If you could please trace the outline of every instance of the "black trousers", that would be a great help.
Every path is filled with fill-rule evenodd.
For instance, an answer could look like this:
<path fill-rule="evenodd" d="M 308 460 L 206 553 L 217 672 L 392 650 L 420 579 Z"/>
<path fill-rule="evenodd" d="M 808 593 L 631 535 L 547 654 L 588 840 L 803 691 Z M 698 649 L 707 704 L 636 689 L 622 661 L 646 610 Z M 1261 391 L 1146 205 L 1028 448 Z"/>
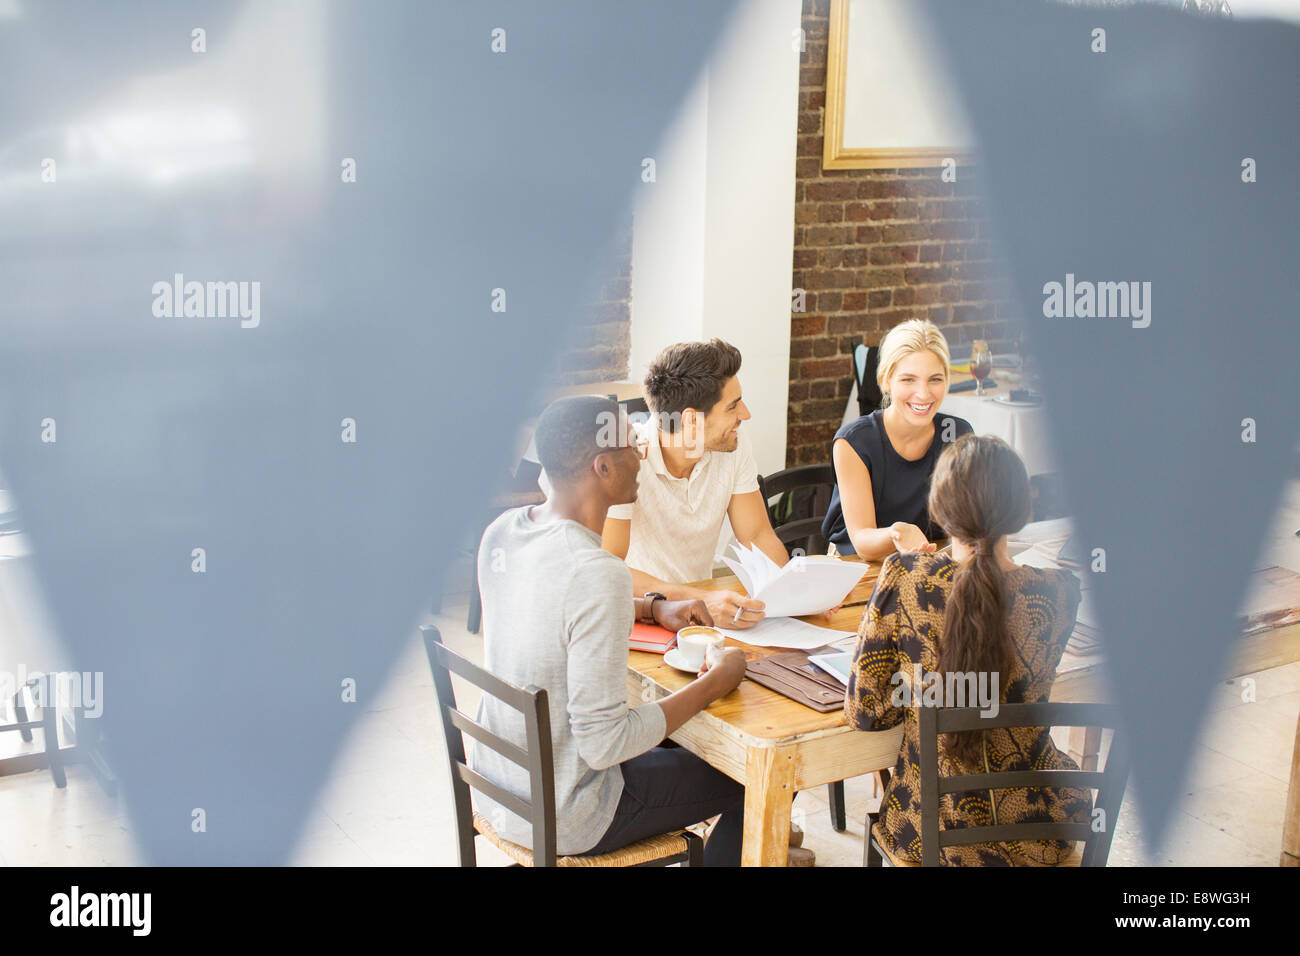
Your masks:
<path fill-rule="evenodd" d="M 683 748 L 660 746 L 620 764 L 624 787 L 613 821 L 600 841 L 585 853 L 593 855 L 608 852 L 649 837 L 689 826 L 720 814 L 721 818 L 706 843 L 704 854 L 704 866 L 740 866 L 743 831 L 744 787 Z"/>

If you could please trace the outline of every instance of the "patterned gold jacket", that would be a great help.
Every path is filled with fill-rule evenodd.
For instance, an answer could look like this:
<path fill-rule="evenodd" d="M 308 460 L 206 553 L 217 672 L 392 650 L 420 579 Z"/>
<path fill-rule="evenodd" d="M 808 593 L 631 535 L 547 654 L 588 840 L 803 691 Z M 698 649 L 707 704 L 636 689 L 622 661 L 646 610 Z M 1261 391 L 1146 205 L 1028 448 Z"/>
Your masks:
<path fill-rule="evenodd" d="M 904 739 L 896 767 L 881 800 L 880 823 L 892 851 L 920 863 L 921 830 L 918 710 L 903 705 L 896 674 L 912 675 L 917 665 L 925 672 L 938 671 L 947 596 L 958 564 L 947 555 L 908 553 L 888 556 L 858 630 L 858 648 L 845 703 L 846 721 L 862 730 L 881 730 L 905 723 Z M 1072 631 L 1081 596 L 1079 582 L 1071 572 L 1024 567 L 1005 572 L 1010 604 L 1008 626 L 1017 654 L 1012 673 L 998 676 L 1001 703 L 1047 701 L 1059 661 Z M 1090 791 L 1052 788 L 1018 789 L 940 795 L 940 829 L 1026 822 L 1088 821 L 1092 804 Z M 986 730 L 984 752 L 990 772 L 1037 769 L 1078 769 L 1076 764 L 1054 746 L 1047 727 Z M 949 865 L 1055 865 L 1073 848 L 1062 841 L 1016 841 L 943 848 L 940 860 Z M 957 768 L 940 736 L 939 776 L 984 772 L 984 766 Z"/>

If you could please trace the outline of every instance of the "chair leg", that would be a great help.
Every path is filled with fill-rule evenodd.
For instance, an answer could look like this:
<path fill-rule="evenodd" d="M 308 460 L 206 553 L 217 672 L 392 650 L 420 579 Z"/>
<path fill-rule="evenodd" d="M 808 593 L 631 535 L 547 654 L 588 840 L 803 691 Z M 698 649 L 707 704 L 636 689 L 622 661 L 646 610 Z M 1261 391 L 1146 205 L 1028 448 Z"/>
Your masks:
<path fill-rule="evenodd" d="M 873 826 L 877 818 L 877 814 L 868 814 L 865 824 L 863 867 L 883 867 L 883 859 L 874 842 L 872 831 Z"/>
<path fill-rule="evenodd" d="M 688 867 L 702 867 L 703 863 L 704 841 L 696 834 L 690 831 L 683 831 L 682 835 L 686 838 L 688 845 L 688 858 L 685 865 Z"/>
<path fill-rule="evenodd" d="M 470 633 L 477 634 L 480 629 L 482 609 L 482 605 L 477 572 L 478 556 L 475 552 L 470 593 L 470 602 L 467 623 L 467 629 Z"/>
<path fill-rule="evenodd" d="M 26 688 L 25 687 L 19 687 L 14 697 L 14 705 L 16 720 L 21 723 L 25 723 L 29 719 L 25 703 L 25 696 Z M 27 742 L 32 742 L 33 738 L 32 731 L 28 728 L 24 728 L 19 731 L 22 741 Z"/>
<path fill-rule="evenodd" d="M 458 847 L 459 863 L 462 868 L 477 868 L 477 852 L 476 831 L 471 823 L 466 827 L 461 825 L 458 820 Z"/>
<path fill-rule="evenodd" d="M 49 695 L 42 700 L 41 714 L 45 753 L 56 787 L 63 789 L 67 784 L 57 732 L 57 710 L 55 702 L 54 674 L 49 674 L 44 678 L 48 683 Z"/>
<path fill-rule="evenodd" d="M 845 832 L 847 825 L 844 785 L 844 781 L 837 781 L 828 785 L 828 798 L 832 827 L 837 832 Z"/>

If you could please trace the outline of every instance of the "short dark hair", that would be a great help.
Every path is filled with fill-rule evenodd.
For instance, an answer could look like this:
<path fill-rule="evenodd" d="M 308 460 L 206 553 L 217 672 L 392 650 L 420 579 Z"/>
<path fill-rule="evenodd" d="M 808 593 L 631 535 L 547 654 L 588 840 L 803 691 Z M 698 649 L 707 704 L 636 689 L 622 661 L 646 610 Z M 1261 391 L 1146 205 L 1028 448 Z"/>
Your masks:
<path fill-rule="evenodd" d="M 737 374 L 741 365 L 741 352 L 736 348 L 717 337 L 708 342 L 692 342 L 680 343 L 664 348 L 650 365 L 644 384 L 646 403 L 660 420 L 660 426 L 673 433 L 682 412 L 689 408 L 707 413 L 721 398 L 725 383 Z"/>
<path fill-rule="evenodd" d="M 586 395 L 561 398 L 551 403 L 540 415 L 534 434 L 534 440 L 540 464 L 554 483 L 565 484 L 571 483 L 589 469 L 596 456 L 612 450 L 606 438 L 611 422 L 616 426 L 620 419 L 618 402 L 602 396 Z"/>

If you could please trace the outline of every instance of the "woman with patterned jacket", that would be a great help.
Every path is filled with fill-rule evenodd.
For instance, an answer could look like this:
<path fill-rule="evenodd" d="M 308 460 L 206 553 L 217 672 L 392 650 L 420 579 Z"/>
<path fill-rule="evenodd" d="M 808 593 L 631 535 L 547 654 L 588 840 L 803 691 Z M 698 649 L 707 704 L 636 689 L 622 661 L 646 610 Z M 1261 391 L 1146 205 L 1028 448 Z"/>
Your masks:
<path fill-rule="evenodd" d="M 1030 488 L 1024 464 L 1005 443 L 995 437 L 966 435 L 944 450 L 936 467 L 929 495 L 929 512 L 952 538 L 952 555 L 916 552 L 888 556 L 858 631 L 859 641 L 845 704 L 847 723 L 865 731 L 906 725 L 900 756 L 881 801 L 880 823 L 891 852 L 919 863 L 921 826 L 918 711 L 905 703 L 933 699 L 912 685 L 918 666 L 923 676 L 953 674 L 981 674 L 1001 703 L 1040 702 L 1049 698 L 1057 666 L 1073 628 L 1080 599 L 1079 581 L 1068 571 L 1016 566 L 1007 556 L 1007 536 L 1021 529 L 1030 515 Z M 1089 791 L 1058 788 L 1024 788 L 940 795 L 940 829 L 1028 822 L 1088 821 L 1092 803 Z M 939 750 L 939 776 L 1032 769 L 1079 769 L 1052 744 L 1048 728 L 1014 728 L 941 735 Z M 947 865 L 1056 865 L 1074 848 L 1063 841 L 1036 840 L 949 847 L 940 852 Z"/>

